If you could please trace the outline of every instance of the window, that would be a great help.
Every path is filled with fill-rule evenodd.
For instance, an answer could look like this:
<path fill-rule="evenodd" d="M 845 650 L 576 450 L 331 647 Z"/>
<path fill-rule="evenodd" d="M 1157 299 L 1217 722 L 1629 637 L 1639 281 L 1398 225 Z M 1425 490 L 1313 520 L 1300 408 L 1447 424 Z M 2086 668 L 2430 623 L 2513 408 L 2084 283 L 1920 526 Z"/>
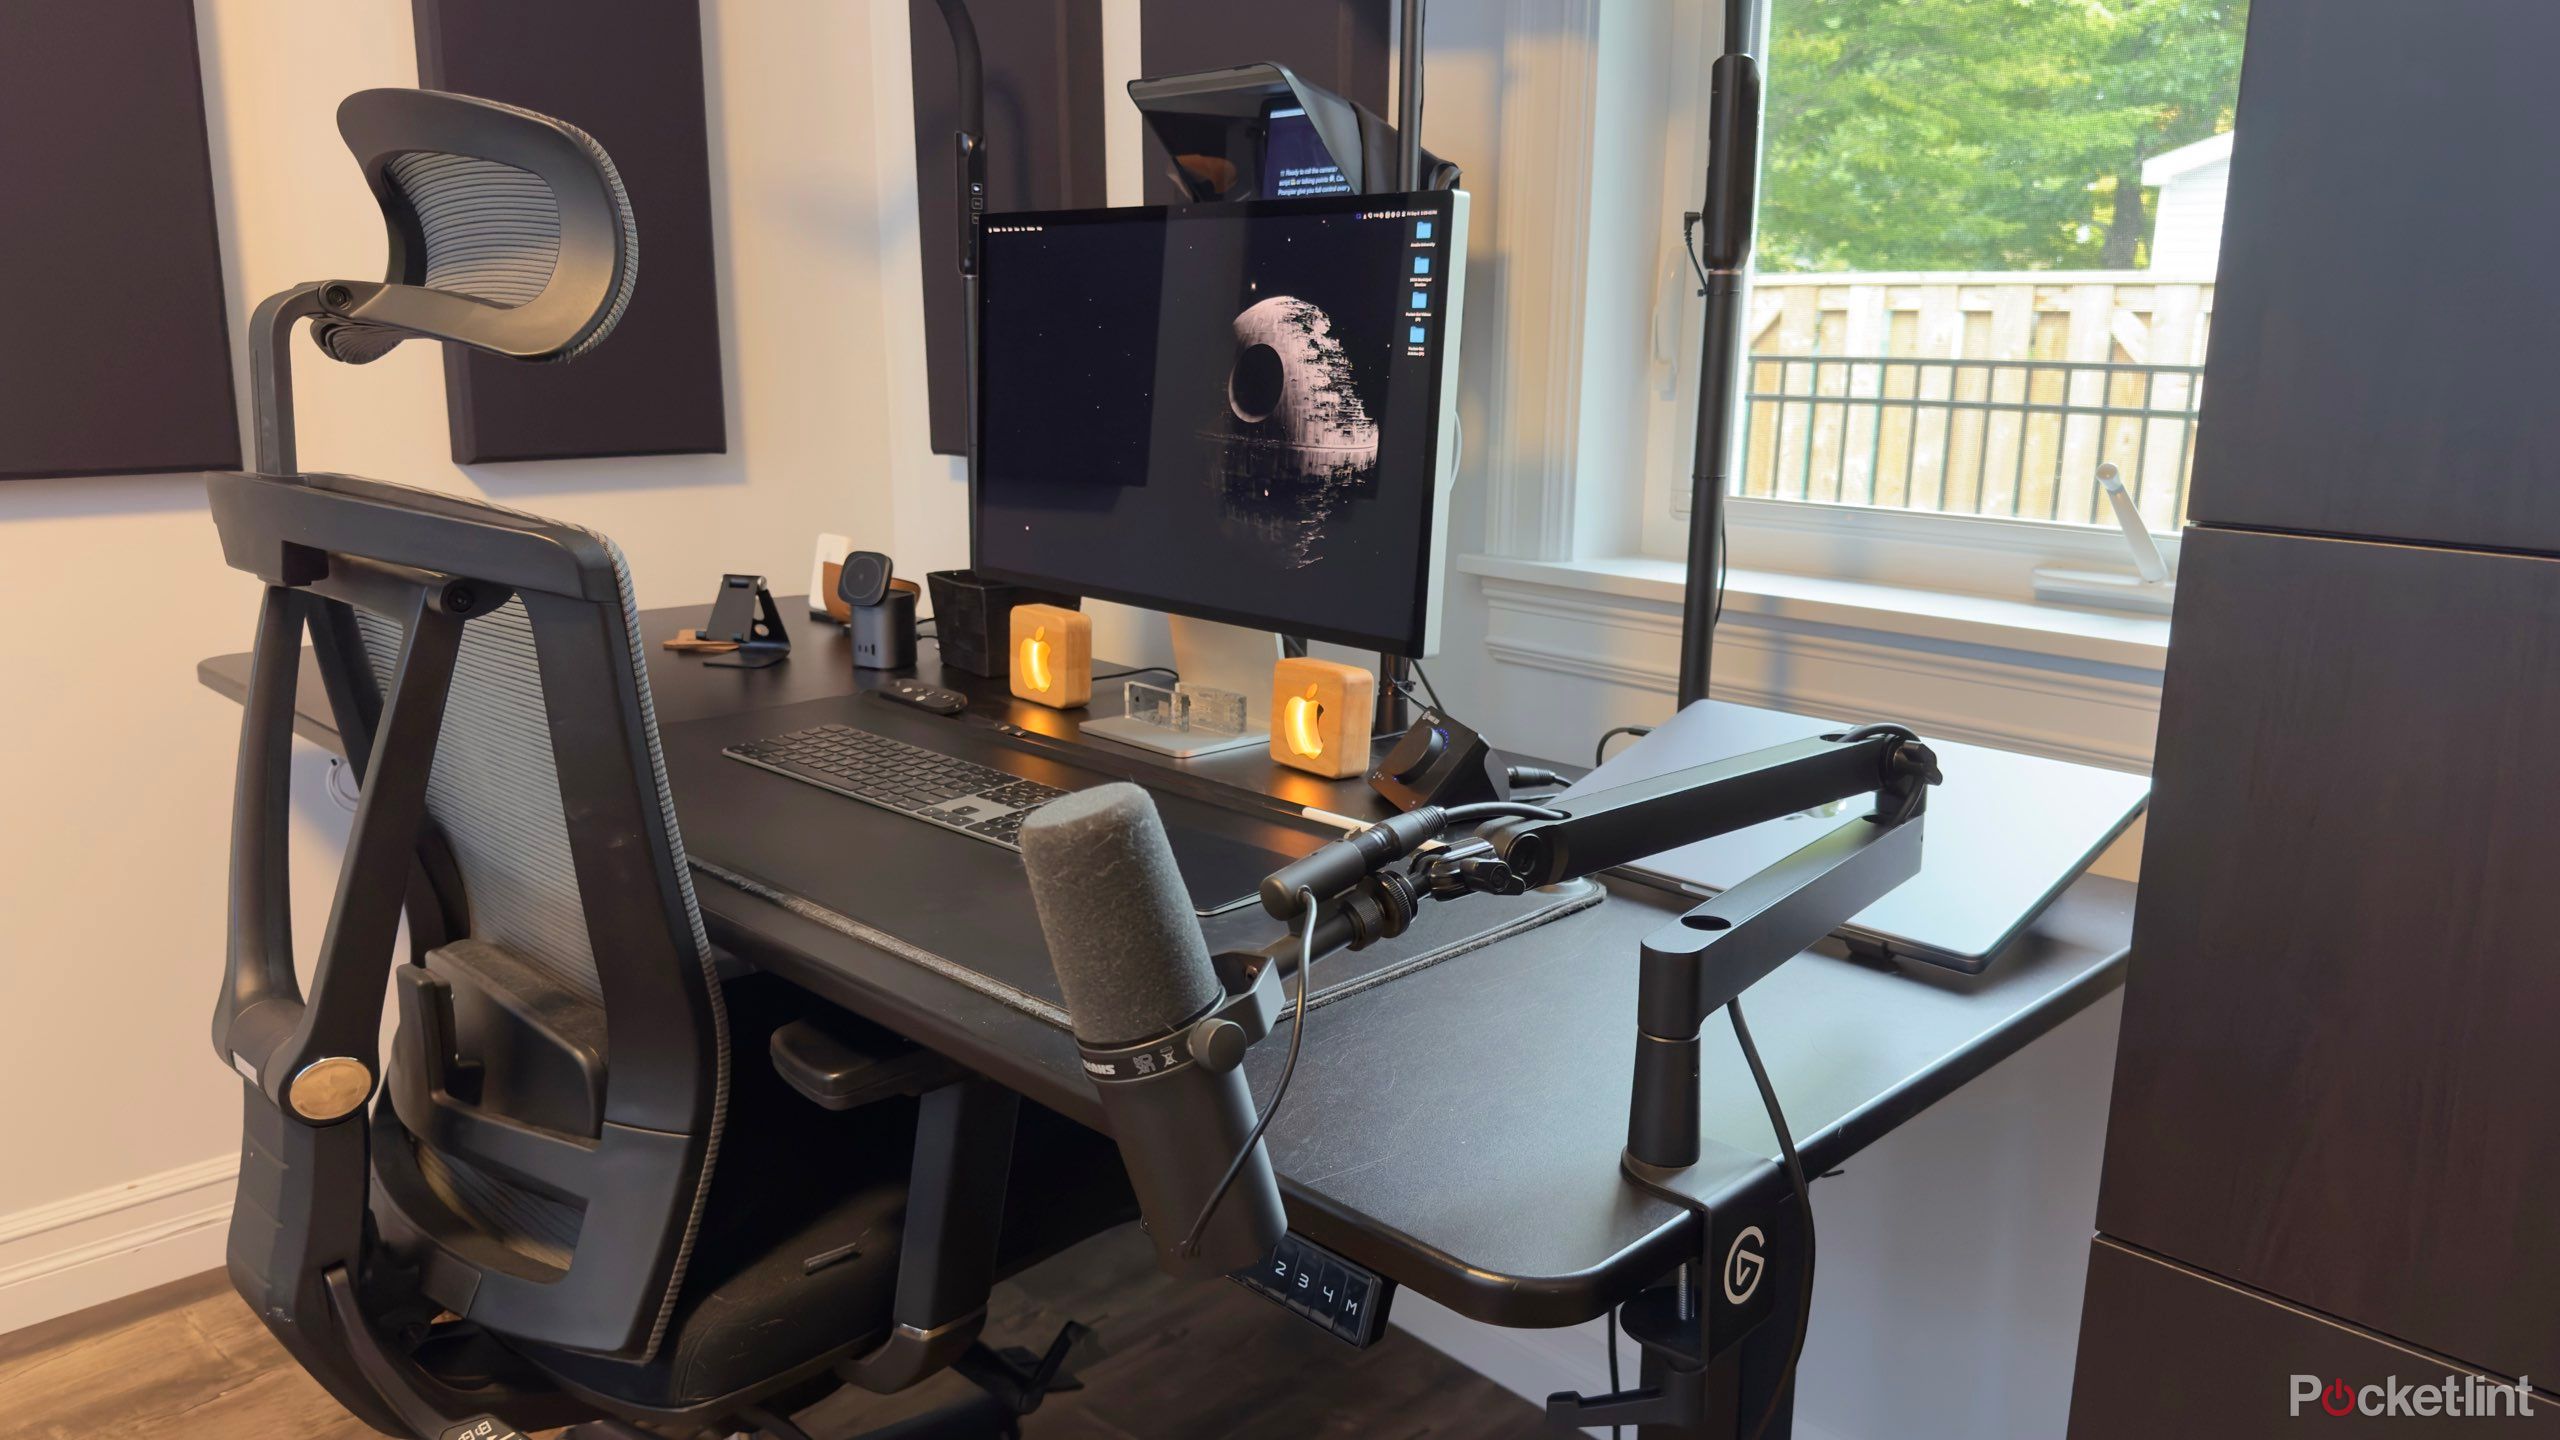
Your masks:
<path fill-rule="evenodd" d="M 1944 542 L 1963 527 L 1942 517 L 2083 527 L 2113 523 L 2096 478 L 2111 463 L 2154 528 L 2171 531 L 2182 521 L 2194 448 L 2247 0 L 1769 0 L 1761 203 L 1733 506 L 1736 563 L 1750 565 L 1754 523 L 1801 534 L 1828 515 L 1869 538 L 1902 527 Z M 1644 548 L 1674 556 L 1685 546 L 1688 464 L 1663 465 L 1658 444 L 1645 499 Z M 1683 366 L 1695 364 L 1694 299 Z"/>

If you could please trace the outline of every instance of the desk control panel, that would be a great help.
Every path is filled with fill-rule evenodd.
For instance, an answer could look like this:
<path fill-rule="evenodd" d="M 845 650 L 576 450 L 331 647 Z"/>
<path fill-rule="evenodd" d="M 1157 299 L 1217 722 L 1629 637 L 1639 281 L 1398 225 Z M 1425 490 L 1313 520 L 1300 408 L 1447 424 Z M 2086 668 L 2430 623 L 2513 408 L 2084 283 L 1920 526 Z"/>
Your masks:
<path fill-rule="evenodd" d="M 1390 1282 L 1290 1232 L 1260 1264 L 1230 1276 L 1238 1283 L 1279 1304 L 1355 1348 L 1365 1348 L 1381 1337 L 1394 1286 Z"/>

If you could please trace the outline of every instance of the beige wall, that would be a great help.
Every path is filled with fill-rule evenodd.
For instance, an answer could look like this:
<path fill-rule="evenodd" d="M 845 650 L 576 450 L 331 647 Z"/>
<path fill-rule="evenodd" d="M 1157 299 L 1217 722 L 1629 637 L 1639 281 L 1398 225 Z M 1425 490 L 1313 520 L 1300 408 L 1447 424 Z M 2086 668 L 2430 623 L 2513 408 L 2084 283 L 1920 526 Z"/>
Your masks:
<path fill-rule="evenodd" d="M 222 955 L 223 867 L 237 708 L 196 685 L 198 659 L 246 647 L 256 590 L 222 563 L 194 476 L 19 481 L 0 486 L 0 727 L 0 1096 L 0 1332 L 130 1280 L 156 1280 L 219 1262 L 219 1213 L 237 1140 L 237 1083 L 212 1054 L 207 1027 Z M 890 546 L 893 450 L 921 457 L 915 334 L 913 225 L 904 6 L 820 0 L 714 0 L 703 9 L 713 210 L 731 446 L 728 454 L 456 467 L 449 459 L 441 363 L 434 347 L 414 343 L 367 367 L 338 366 L 297 342 L 302 463 L 476 494 L 602 528 L 628 550 L 644 605 L 707 601 L 722 570 L 759 571 L 798 591 L 819 530 Z M 334 106 L 352 89 L 417 83 L 408 0 L 199 0 L 198 14 L 229 309 L 235 332 L 259 298 L 299 280 L 379 274 L 384 242 L 378 214 L 334 130 Z M 297 882 L 301 949 L 314 945 L 344 817 L 320 792 L 326 761 L 303 756 Z M 957 483 L 911 460 L 910 503 L 957 514 Z"/>

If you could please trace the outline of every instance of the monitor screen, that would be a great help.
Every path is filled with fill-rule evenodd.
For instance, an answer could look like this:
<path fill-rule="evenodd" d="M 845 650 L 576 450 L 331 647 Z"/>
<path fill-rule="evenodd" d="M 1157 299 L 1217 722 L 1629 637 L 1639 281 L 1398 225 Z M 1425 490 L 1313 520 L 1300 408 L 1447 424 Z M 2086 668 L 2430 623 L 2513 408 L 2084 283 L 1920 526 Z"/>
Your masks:
<path fill-rule="evenodd" d="M 980 440 L 972 504 L 973 567 L 997 578 L 1287 633 L 1415 655 L 1428 650 L 1449 452 L 1445 390 L 1454 367 L 1464 200 L 1456 191 L 988 216 L 982 255 Z"/>

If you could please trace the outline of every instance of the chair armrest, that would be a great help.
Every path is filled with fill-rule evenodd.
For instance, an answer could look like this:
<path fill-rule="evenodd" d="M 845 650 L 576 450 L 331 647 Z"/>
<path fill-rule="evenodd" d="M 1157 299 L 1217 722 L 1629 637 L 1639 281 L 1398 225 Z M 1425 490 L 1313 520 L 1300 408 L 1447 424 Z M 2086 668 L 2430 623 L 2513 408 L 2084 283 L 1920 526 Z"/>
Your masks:
<path fill-rule="evenodd" d="M 768 1047 L 774 1068 L 787 1083 L 813 1103 L 830 1110 L 849 1110 L 899 1096 L 921 1096 L 963 1078 L 969 1072 L 933 1051 L 884 1028 L 848 1015 L 796 1020 L 773 1030 Z"/>

